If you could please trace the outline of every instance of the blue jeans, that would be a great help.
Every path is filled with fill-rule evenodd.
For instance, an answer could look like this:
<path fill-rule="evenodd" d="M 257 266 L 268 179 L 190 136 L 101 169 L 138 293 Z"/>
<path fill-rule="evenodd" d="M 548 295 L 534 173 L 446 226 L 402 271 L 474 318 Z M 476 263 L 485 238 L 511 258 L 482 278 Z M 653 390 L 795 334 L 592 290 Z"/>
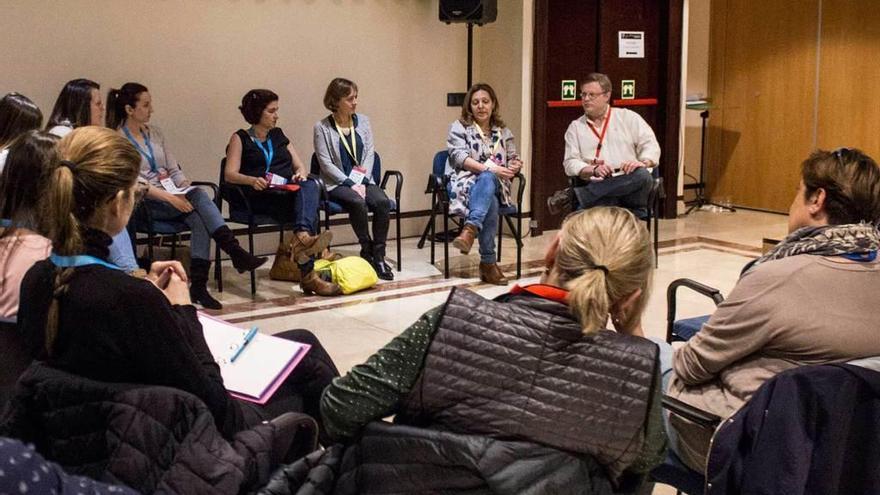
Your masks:
<path fill-rule="evenodd" d="M 674 372 L 672 368 L 673 349 L 671 345 L 664 340 L 656 337 L 648 338 L 659 346 L 659 353 L 662 393 L 665 394 Z M 670 427 L 669 417 L 670 413 L 664 409 L 662 412 L 663 423 L 670 449 L 678 454 L 678 437 L 674 429 Z"/>
<path fill-rule="evenodd" d="M 489 172 L 483 172 L 478 175 L 476 181 L 471 187 L 468 200 L 469 213 L 465 221 L 478 229 L 479 250 L 481 263 L 496 263 L 495 244 L 495 238 L 498 231 L 499 215 L 499 201 L 497 192 L 501 186 L 496 175 Z"/>
<path fill-rule="evenodd" d="M 294 232 L 305 231 L 315 235 L 317 227 L 320 198 L 320 189 L 316 181 L 310 179 L 299 182 L 300 190 L 295 193 L 271 190 L 260 192 L 255 192 L 250 195 L 251 206 L 255 214 L 268 215 L 276 219 L 287 221 L 293 216 Z"/>
<path fill-rule="evenodd" d="M 608 177 L 601 181 L 590 182 L 586 185 L 573 188 L 578 202 L 577 209 L 584 209 L 596 206 L 619 206 L 632 210 L 640 217 L 647 215 L 647 202 L 653 182 L 651 172 L 644 168 L 640 168 L 629 174 L 613 177 Z"/>
<path fill-rule="evenodd" d="M 184 223 L 191 229 L 191 257 L 195 259 L 211 260 L 210 249 L 211 235 L 219 228 L 225 224 L 221 214 L 206 192 L 198 187 L 186 193 L 186 199 L 193 205 L 193 211 L 186 213 L 181 212 L 168 203 L 149 199 L 144 200 L 154 221 L 175 221 Z"/>
<path fill-rule="evenodd" d="M 126 272 L 131 272 L 139 268 L 134 253 L 133 247 L 129 233 L 127 229 L 124 229 L 113 237 L 112 242 L 109 248 L 109 261 L 122 269 Z"/>

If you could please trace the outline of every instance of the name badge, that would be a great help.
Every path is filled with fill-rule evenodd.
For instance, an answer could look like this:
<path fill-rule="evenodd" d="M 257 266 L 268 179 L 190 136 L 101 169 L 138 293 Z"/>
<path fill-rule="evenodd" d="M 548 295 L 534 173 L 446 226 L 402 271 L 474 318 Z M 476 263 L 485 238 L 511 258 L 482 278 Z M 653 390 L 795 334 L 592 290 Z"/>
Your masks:
<path fill-rule="evenodd" d="M 366 176 L 366 169 L 363 167 L 354 167 L 348 177 L 350 180 L 356 184 L 361 184 Z"/>
<path fill-rule="evenodd" d="M 169 192 L 176 193 L 178 189 L 171 178 L 166 176 L 165 178 L 160 178 L 160 182 L 164 189 Z"/>
<path fill-rule="evenodd" d="M 270 172 L 265 175 L 266 182 L 268 182 L 269 186 L 273 186 L 284 185 L 288 183 L 288 180 L 282 176 Z"/>

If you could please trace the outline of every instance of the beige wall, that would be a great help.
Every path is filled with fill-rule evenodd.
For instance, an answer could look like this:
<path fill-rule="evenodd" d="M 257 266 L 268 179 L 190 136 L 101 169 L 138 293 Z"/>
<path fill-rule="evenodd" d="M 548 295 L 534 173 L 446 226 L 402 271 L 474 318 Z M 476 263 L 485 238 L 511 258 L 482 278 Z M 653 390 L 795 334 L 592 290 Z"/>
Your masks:
<path fill-rule="evenodd" d="M 164 129 L 171 146 L 192 178 L 217 181 L 218 162 L 231 133 L 245 125 L 237 109 L 241 96 L 252 87 L 269 87 L 281 95 L 281 125 L 306 161 L 312 152 L 312 124 L 327 113 L 320 102 L 329 79 L 339 75 L 355 80 L 360 88 L 359 111 L 370 116 L 385 168 L 402 169 L 407 179 L 402 200 L 404 211 L 428 210 L 430 198 L 422 193 L 433 153 L 444 146 L 447 127 L 460 111 L 445 106 L 446 92 L 463 91 L 466 81 L 466 26 L 438 22 L 438 0 L 113 0 L 0 0 L 5 47 L 0 53 L 0 94 L 15 90 L 32 97 L 47 115 L 64 81 L 83 76 L 102 83 L 102 92 L 132 80 L 149 86 L 156 110 L 152 121 Z M 507 120 L 518 137 L 522 135 L 523 1 L 504 1 L 499 4 L 499 22 L 475 30 L 475 78 L 490 81 L 500 92 Z M 405 234 L 414 234 L 423 220 L 406 221 Z M 350 229 L 336 229 L 342 237 L 349 237 Z"/>

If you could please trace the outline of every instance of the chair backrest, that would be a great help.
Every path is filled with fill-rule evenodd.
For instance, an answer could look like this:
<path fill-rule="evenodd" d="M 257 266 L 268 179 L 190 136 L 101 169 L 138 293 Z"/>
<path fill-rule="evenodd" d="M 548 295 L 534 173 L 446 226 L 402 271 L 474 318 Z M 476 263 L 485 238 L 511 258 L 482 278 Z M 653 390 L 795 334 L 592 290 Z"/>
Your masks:
<path fill-rule="evenodd" d="M 432 166 L 432 174 L 436 177 L 441 177 L 445 175 L 448 161 L 449 155 L 447 150 L 441 150 L 434 155 Z"/>
<path fill-rule="evenodd" d="M 374 162 L 372 172 L 372 177 L 373 181 L 377 184 L 381 184 L 381 160 L 380 156 L 378 152 L 374 152 Z"/>
<path fill-rule="evenodd" d="M 224 156 L 221 160 L 220 164 L 220 168 L 218 184 L 219 185 L 221 186 L 225 184 L 225 173 L 226 161 L 226 157 Z"/>
<path fill-rule="evenodd" d="M 31 360 L 25 341 L 19 330 L 15 321 L 4 319 L 0 321 L 0 351 L 3 357 L 0 361 L 0 411 L 12 394 L 16 382 Z"/>

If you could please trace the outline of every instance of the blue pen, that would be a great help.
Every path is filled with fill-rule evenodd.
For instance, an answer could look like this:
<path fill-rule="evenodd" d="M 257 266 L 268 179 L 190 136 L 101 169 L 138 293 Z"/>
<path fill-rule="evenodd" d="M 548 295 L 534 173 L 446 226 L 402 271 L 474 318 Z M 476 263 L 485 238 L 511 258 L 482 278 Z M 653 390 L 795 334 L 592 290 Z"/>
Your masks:
<path fill-rule="evenodd" d="M 258 329 L 255 325 L 246 333 L 244 337 L 242 342 L 237 349 L 230 359 L 230 363 L 233 363 L 238 358 L 245 348 L 253 339 L 257 333 Z"/>

